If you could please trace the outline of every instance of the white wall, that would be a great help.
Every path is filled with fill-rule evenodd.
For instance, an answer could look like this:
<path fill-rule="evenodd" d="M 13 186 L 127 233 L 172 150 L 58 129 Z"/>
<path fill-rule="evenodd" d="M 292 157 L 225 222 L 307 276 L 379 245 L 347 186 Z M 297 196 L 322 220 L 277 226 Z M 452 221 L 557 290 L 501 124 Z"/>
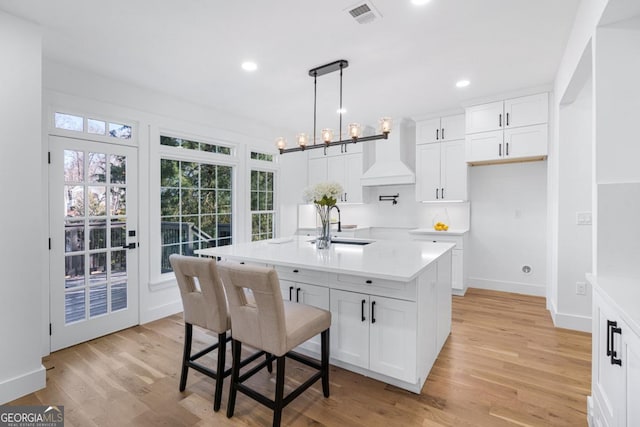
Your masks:
<path fill-rule="evenodd" d="M 0 157 L 0 199 L 3 207 L 0 211 L 0 269 L 2 276 L 0 287 L 0 339 L 2 347 L 0 354 L 0 405 L 43 387 L 45 383 L 45 371 L 41 363 L 41 294 L 43 274 L 42 249 L 47 245 L 41 216 L 44 197 L 41 187 L 41 121 L 41 36 L 37 28 L 28 23 L 0 12 L 0 55 L 2 62 L 0 73 L 0 125 L 2 131 L 2 153 Z"/>
<path fill-rule="evenodd" d="M 558 188 L 557 215 L 558 226 L 557 290 L 553 305 L 555 311 L 553 315 L 557 325 L 587 331 L 591 331 L 591 289 L 586 289 L 586 295 L 576 295 L 576 282 L 585 283 L 585 274 L 592 271 L 592 225 L 578 225 L 576 218 L 577 212 L 587 212 L 592 214 L 592 164 L 593 138 L 592 131 L 593 121 L 592 80 L 588 79 L 583 85 L 582 89 L 572 103 L 560 106 L 559 123 L 558 159 L 560 166 L 557 181 Z"/>
<path fill-rule="evenodd" d="M 471 207 L 471 229 L 469 237 L 469 286 L 536 295 L 545 295 L 546 277 L 546 220 L 547 216 L 546 199 L 546 161 L 480 166 L 471 167 L 469 172 Z M 532 267 L 528 275 L 521 270 L 524 265 Z"/>

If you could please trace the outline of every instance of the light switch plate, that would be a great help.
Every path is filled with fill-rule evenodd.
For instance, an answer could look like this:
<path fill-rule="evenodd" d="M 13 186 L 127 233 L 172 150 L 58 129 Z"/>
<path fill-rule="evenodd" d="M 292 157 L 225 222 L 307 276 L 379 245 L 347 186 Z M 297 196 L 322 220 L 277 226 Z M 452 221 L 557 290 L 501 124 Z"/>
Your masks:
<path fill-rule="evenodd" d="M 592 225 L 592 213 L 590 212 L 577 212 L 576 215 L 576 224 L 579 225 Z"/>

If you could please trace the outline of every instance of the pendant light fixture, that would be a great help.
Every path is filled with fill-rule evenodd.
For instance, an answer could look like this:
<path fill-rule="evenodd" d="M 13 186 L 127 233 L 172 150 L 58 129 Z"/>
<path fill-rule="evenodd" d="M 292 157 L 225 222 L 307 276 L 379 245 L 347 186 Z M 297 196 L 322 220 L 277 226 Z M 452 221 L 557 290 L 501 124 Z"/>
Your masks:
<path fill-rule="evenodd" d="M 325 148 L 332 146 L 343 144 L 387 139 L 391 130 L 392 122 L 391 118 L 387 117 L 380 118 L 379 127 L 380 134 L 369 136 L 361 136 L 361 126 L 357 123 L 350 123 L 348 126 L 348 133 L 349 139 L 334 141 L 334 134 L 332 129 L 328 128 L 323 128 L 320 135 L 322 143 L 316 143 L 316 135 L 317 81 L 317 77 L 336 71 L 340 70 L 340 87 L 339 124 L 338 139 L 342 138 L 342 115 L 344 111 L 342 104 L 342 85 L 343 69 L 348 67 L 348 60 L 338 60 L 309 70 L 309 75 L 314 78 L 314 102 L 313 125 L 313 144 L 309 144 L 309 136 L 305 133 L 299 133 L 296 137 L 297 147 L 286 149 L 287 142 L 283 136 L 276 139 L 276 146 L 281 154 L 292 152 L 303 151 L 306 149 Z"/>

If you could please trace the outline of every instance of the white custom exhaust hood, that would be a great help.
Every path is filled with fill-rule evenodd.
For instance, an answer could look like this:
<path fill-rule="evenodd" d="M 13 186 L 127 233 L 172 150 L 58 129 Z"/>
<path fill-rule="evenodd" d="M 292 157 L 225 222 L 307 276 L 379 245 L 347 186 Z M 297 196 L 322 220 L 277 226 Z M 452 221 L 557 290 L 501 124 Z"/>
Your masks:
<path fill-rule="evenodd" d="M 365 171 L 361 178 L 361 186 L 376 186 L 410 184 L 415 184 L 415 121 L 403 118 L 399 123 L 394 124 L 391 132 L 386 140 L 379 140 L 367 143 L 363 150 L 371 166 Z"/>

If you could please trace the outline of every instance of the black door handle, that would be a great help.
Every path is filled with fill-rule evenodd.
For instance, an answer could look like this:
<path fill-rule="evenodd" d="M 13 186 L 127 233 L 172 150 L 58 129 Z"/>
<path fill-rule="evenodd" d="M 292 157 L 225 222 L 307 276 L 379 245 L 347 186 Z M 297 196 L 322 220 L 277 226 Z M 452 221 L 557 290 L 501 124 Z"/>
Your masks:
<path fill-rule="evenodd" d="M 294 288 L 294 286 L 290 286 L 289 289 L 289 300 L 292 301 L 292 292 Z"/>
<path fill-rule="evenodd" d="M 297 287 L 299 288 L 296 288 L 296 302 L 300 302 L 299 293 L 301 288 Z"/>
<path fill-rule="evenodd" d="M 130 243 L 130 244 L 122 246 L 122 248 L 127 249 L 135 249 L 137 247 L 137 243 Z"/>
<path fill-rule="evenodd" d="M 376 322 L 375 315 L 375 301 L 372 301 L 371 306 L 371 323 L 375 323 Z"/>
<path fill-rule="evenodd" d="M 366 301 L 364 298 L 361 302 L 361 320 L 363 323 L 366 319 L 364 313 L 364 309 L 366 302 Z"/>

